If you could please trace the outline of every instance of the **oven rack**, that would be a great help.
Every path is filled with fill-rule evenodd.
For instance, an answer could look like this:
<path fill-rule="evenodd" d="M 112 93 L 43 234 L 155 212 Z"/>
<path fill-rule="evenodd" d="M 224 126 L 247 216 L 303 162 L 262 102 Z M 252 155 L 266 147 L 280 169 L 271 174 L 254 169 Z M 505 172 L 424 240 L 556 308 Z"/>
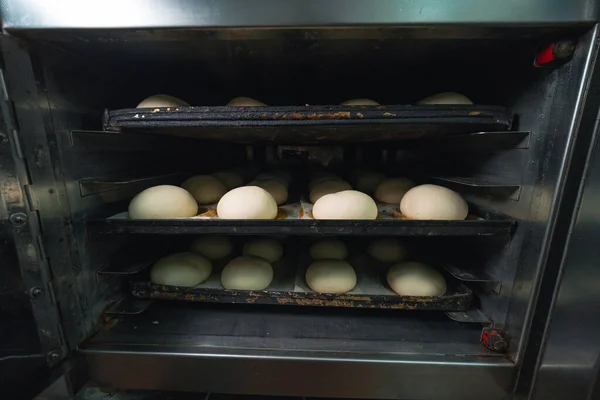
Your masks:
<path fill-rule="evenodd" d="M 388 287 L 385 276 L 389 267 L 373 260 L 365 255 L 350 255 L 346 261 L 355 269 L 357 276 L 357 285 L 351 292 L 340 294 L 316 293 L 309 288 L 305 281 L 305 273 L 312 260 L 302 252 L 293 256 L 288 256 L 273 264 L 274 275 L 272 283 L 264 290 L 257 291 L 229 290 L 222 288 L 220 281 L 221 272 L 227 261 L 213 263 L 213 271 L 208 280 L 195 287 L 182 287 L 153 284 L 149 279 L 149 267 L 131 279 L 130 286 L 133 296 L 140 299 L 181 300 L 195 302 L 305 306 L 410 310 L 463 311 L 469 309 L 473 295 L 471 289 L 453 276 L 443 271 L 447 281 L 447 292 L 442 296 L 399 296 Z"/>
<path fill-rule="evenodd" d="M 507 108 L 499 106 L 475 105 L 445 105 L 425 106 L 403 105 L 375 106 L 331 106 L 235 107 L 230 106 L 125 109 L 105 111 L 102 124 L 106 131 L 145 133 L 190 137 L 212 140 L 247 143 L 253 143 L 259 141 L 297 143 L 314 143 L 337 142 L 351 143 L 393 141 L 485 131 L 504 131 L 510 129 L 512 118 Z"/>

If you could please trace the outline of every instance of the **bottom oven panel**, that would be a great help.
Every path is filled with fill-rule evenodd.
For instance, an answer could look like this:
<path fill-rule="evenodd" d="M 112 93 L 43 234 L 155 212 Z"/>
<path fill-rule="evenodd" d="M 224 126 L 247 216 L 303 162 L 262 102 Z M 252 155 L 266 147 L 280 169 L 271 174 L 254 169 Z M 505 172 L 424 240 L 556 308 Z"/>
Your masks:
<path fill-rule="evenodd" d="M 293 309 L 289 307 L 199 304 L 180 302 L 159 303 L 152 305 L 141 314 L 123 316 L 109 324 L 82 348 L 80 354 L 88 364 L 91 380 L 118 388 L 273 395 L 378 398 L 502 399 L 510 392 L 515 370 L 514 364 L 506 357 L 489 351 L 478 343 L 481 325 L 458 323 L 437 312 L 410 312 L 391 310 L 332 309 L 308 307 Z"/>

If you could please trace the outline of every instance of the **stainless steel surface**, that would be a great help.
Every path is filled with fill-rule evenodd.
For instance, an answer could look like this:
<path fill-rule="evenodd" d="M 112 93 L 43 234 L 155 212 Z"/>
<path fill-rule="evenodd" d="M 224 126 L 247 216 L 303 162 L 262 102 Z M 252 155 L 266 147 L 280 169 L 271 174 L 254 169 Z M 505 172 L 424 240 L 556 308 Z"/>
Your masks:
<path fill-rule="evenodd" d="M 600 227 L 600 211 L 598 207 L 600 199 L 600 143 L 598 137 L 600 128 L 597 119 L 594 127 L 595 143 L 589 150 L 589 162 L 578 202 L 572 206 L 577 210 L 573 223 L 559 274 L 559 280 L 546 330 L 541 343 L 542 353 L 537 365 L 538 371 L 532 391 L 531 400 L 551 399 L 562 400 L 591 400 L 599 398 L 594 386 L 600 382 L 600 342 L 597 337 L 600 330 L 600 269 L 598 263 L 600 259 L 600 248 L 598 244 L 598 234 Z"/>
<path fill-rule="evenodd" d="M 105 28 L 161 28 L 222 27 L 305 26 L 328 26 L 406 24 L 465 23 L 500 23 L 547 24 L 593 22 L 598 18 L 596 2 L 589 0 L 559 0 L 549 3 L 543 0 L 511 1 L 491 0 L 483 2 L 476 0 L 465 0 L 449 3 L 442 0 L 426 0 L 414 1 L 406 0 L 373 2 L 365 0 L 290 0 L 283 2 L 275 0 L 254 0 L 251 4 L 242 0 L 199 1 L 189 0 L 155 0 L 151 2 L 139 0 L 130 0 L 126 2 L 115 0 L 81 2 L 74 0 L 5 0 L 0 3 L 4 29 Z"/>
<path fill-rule="evenodd" d="M 176 308 L 157 303 L 140 315 L 125 316 L 101 332 L 80 350 L 89 365 L 91 379 L 118 388 L 199 391 L 275 395 L 389 398 L 505 399 L 514 376 L 515 366 L 504 357 L 493 354 L 478 344 L 481 327 L 475 324 L 466 328 L 437 313 L 414 316 L 392 311 L 366 312 L 339 312 L 323 309 L 317 312 L 307 308 L 291 313 L 281 311 L 281 307 L 254 307 L 181 305 Z M 445 343 L 441 344 L 438 337 L 444 337 Z"/>

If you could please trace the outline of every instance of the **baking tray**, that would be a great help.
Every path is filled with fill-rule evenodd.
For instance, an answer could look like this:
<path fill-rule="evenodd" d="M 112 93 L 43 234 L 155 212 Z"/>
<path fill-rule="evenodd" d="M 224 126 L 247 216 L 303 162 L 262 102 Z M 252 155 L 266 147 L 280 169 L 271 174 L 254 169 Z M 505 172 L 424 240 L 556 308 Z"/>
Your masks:
<path fill-rule="evenodd" d="M 470 216 L 468 220 L 450 221 L 420 221 L 403 219 L 395 206 L 378 203 L 379 218 L 375 220 L 316 220 L 312 218 L 312 204 L 301 199 L 300 201 L 280 206 L 277 218 L 272 220 L 229 220 L 219 219 L 216 215 L 216 205 L 202 206 L 198 216 L 187 218 L 152 220 L 129 219 L 127 212 L 118 213 L 106 219 L 93 219 L 86 221 L 90 235 L 123 234 L 222 234 L 237 235 L 272 234 L 295 235 L 375 235 L 402 236 L 509 236 L 516 226 L 517 221 L 499 216 L 487 214 L 482 217 Z"/>
<path fill-rule="evenodd" d="M 510 129 L 512 117 L 507 108 L 498 106 L 472 105 L 437 105 L 431 106 L 392 105 L 388 106 L 297 106 L 275 107 L 230 107 L 226 106 L 128 109 L 105 111 L 103 119 L 104 130 L 122 132 L 148 133 L 247 143 L 254 143 L 258 141 L 274 141 L 291 143 L 366 142 L 391 141 L 486 131 L 502 131 Z"/>
<path fill-rule="evenodd" d="M 306 284 L 304 277 L 307 268 L 312 260 L 303 253 L 296 257 L 288 256 L 273 264 L 274 274 L 273 282 L 267 289 L 260 291 L 224 290 L 220 283 L 220 274 L 227 261 L 214 264 L 212 274 L 207 281 L 195 287 L 185 287 L 158 285 L 149 281 L 147 271 L 129 283 L 134 297 L 146 299 L 181 300 L 195 302 L 256 304 L 357 308 L 369 308 L 411 310 L 462 311 L 470 307 L 473 294 L 469 288 L 446 273 L 447 291 L 443 296 L 399 296 L 388 288 L 385 277 L 388 266 L 377 262 L 366 255 L 350 256 L 347 261 L 354 267 L 357 275 L 357 286 L 351 291 L 344 294 L 328 294 L 312 292 Z"/>

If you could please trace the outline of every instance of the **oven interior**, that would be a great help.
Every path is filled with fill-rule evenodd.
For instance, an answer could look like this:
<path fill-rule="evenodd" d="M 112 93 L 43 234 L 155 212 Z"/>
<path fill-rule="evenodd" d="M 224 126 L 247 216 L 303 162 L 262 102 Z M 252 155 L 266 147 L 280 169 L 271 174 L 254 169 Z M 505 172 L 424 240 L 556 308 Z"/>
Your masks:
<path fill-rule="evenodd" d="M 518 361 L 540 265 L 540 254 L 556 188 L 553 181 L 561 168 L 569 132 L 566 117 L 575 106 L 574 88 L 579 86 L 590 35 L 579 28 L 411 28 L 159 30 L 33 31 L 2 39 L 8 89 L 14 104 L 42 225 L 45 248 L 56 282 L 54 295 L 62 313 L 66 346 L 71 349 L 103 349 L 161 345 L 174 349 L 187 344 L 224 352 L 240 349 L 252 355 L 264 349 L 300 352 L 355 352 L 400 358 L 410 355 L 458 354 L 474 362 L 496 358 Z M 177 233 L 176 229 L 121 233 L 96 232 L 103 220 L 126 209 L 131 198 L 144 188 L 163 183 L 179 184 L 189 174 L 208 173 L 236 166 L 266 170 L 282 167 L 292 172 L 299 187 L 306 181 L 310 169 L 330 169 L 348 177 L 358 168 L 408 176 L 420 182 L 439 182 L 463 194 L 477 214 L 515 222 L 510 229 L 487 234 L 404 235 L 396 237 L 408 248 L 412 258 L 455 266 L 474 295 L 468 312 L 344 308 L 289 305 L 220 304 L 177 301 L 142 301 L 132 298 L 129 282 L 141 273 L 130 269 L 155 255 L 185 249 L 197 235 Z M 475 104 L 505 106 L 513 117 L 509 132 L 465 132 L 460 137 L 376 138 L 346 142 L 342 127 L 336 128 L 338 140 L 300 143 L 293 136 L 279 141 L 245 140 L 243 133 L 204 140 L 202 130 L 186 137 L 102 131 L 103 110 L 132 108 L 147 96 L 164 92 L 199 106 L 224 106 L 232 97 L 249 96 L 272 106 L 336 105 L 350 98 L 367 97 L 384 104 L 412 104 L 429 95 L 447 90 L 466 94 Z M 536 68 L 532 63 L 537 52 L 549 43 L 566 37 L 579 43 L 572 60 L 556 67 Z M 336 234 L 295 234 L 292 220 L 289 231 L 274 234 L 294 254 L 304 252 L 314 238 Z M 502 329 L 509 347 L 498 353 L 479 344 L 484 327 Z M 353 251 L 360 252 L 379 235 L 342 232 L 339 236 Z M 241 229 L 230 235 L 237 249 L 257 233 Z M 45 181 L 37 158 L 49 161 L 54 182 Z M 27 118 L 34 105 L 43 110 L 43 118 Z M 56 196 L 61 207 L 50 208 L 47 198 Z"/>

